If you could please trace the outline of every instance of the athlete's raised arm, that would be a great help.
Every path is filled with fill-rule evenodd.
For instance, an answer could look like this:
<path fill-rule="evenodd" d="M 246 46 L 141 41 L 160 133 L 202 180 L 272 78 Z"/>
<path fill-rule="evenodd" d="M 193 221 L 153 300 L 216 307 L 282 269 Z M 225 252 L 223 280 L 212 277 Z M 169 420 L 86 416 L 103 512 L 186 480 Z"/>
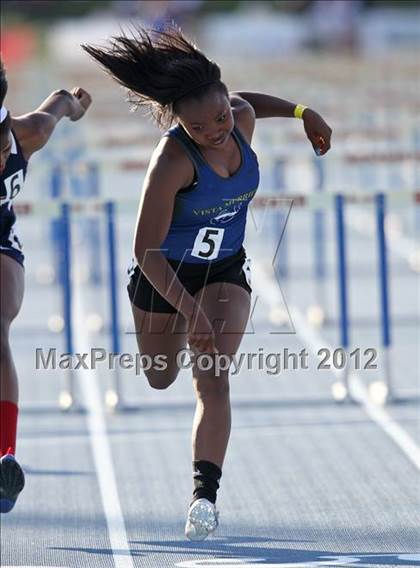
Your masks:
<path fill-rule="evenodd" d="M 231 101 L 243 99 L 253 106 L 256 118 L 289 117 L 293 117 L 302 118 L 305 131 L 315 151 L 319 155 L 323 155 L 328 152 L 331 146 L 331 138 L 332 130 L 322 117 L 315 111 L 305 106 L 290 102 L 277 97 L 261 93 L 245 92 L 240 92 L 230 93 Z"/>
<path fill-rule="evenodd" d="M 48 96 L 35 111 L 18 117 L 12 117 L 12 128 L 18 139 L 25 157 L 27 159 L 34 153 L 43 147 L 48 141 L 58 123 L 63 117 L 68 117 L 71 121 L 76 121 L 83 117 L 91 102 L 91 97 L 85 90 L 79 87 L 75 87 L 70 92 L 63 89 L 55 91 Z"/>

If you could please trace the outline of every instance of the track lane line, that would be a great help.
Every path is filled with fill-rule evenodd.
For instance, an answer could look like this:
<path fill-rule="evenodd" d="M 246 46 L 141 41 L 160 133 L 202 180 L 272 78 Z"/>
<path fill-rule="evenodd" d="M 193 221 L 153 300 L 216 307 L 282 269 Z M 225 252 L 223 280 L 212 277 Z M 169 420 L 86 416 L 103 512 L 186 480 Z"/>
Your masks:
<path fill-rule="evenodd" d="M 391 417 L 383 407 L 375 404 L 370 400 L 367 389 L 362 379 L 355 371 L 349 374 L 349 382 L 352 394 L 361 405 L 367 415 L 398 447 L 415 467 L 420 471 L 420 448 L 407 432 Z M 263 302 L 270 310 L 284 304 L 284 300 L 278 285 L 271 273 L 259 262 L 253 259 L 253 287 Z M 320 348 L 333 349 L 314 328 L 307 324 L 301 311 L 295 306 L 290 306 L 289 310 L 294 328 L 297 334 L 310 349 L 315 356 Z M 342 378 L 342 371 L 335 369 L 330 369 L 338 378 Z"/>
<path fill-rule="evenodd" d="M 103 405 L 96 370 L 78 369 L 77 374 L 79 388 L 87 411 L 86 417 L 91 447 L 100 490 L 102 503 L 107 525 L 114 563 L 116 568 L 134 568 L 133 560 L 127 536 L 124 518 L 120 502 L 112 456 L 107 430 Z M 75 352 L 84 353 L 89 351 L 89 337 L 83 322 L 83 317 L 86 312 L 84 308 L 81 286 L 76 284 L 74 288 L 73 314 L 75 325 Z"/>

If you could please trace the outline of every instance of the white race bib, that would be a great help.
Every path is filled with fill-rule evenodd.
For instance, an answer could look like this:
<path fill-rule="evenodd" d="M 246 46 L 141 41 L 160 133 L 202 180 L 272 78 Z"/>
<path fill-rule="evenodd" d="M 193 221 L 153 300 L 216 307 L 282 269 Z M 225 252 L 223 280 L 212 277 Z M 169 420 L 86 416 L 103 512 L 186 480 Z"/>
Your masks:
<path fill-rule="evenodd" d="M 16 172 L 3 180 L 6 190 L 6 195 L 0 197 L 0 205 L 8 204 L 9 210 L 12 201 L 16 196 L 22 188 L 24 183 L 24 179 L 23 170 L 21 169 Z"/>
<path fill-rule="evenodd" d="M 192 256 L 206 260 L 212 260 L 217 258 L 220 250 L 225 229 L 221 228 L 205 227 L 200 229 L 195 239 L 193 249 L 191 253 Z"/>

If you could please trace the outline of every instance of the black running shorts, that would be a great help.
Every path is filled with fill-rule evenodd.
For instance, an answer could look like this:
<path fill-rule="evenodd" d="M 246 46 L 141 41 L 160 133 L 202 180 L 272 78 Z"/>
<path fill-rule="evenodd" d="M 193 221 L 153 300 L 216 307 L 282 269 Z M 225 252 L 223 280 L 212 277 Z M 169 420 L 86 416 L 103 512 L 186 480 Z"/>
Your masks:
<path fill-rule="evenodd" d="M 178 278 L 189 293 L 193 296 L 206 285 L 218 282 L 235 283 L 251 294 L 250 260 L 246 256 L 245 250 L 242 246 L 239 251 L 233 255 L 218 261 L 213 261 L 209 263 L 187 263 L 171 259 L 167 259 L 169 263 L 176 273 Z M 164 313 L 176 313 L 176 309 L 161 296 L 141 271 L 137 264 L 129 270 L 130 281 L 127 288 L 130 300 L 135 306 L 147 312 Z"/>

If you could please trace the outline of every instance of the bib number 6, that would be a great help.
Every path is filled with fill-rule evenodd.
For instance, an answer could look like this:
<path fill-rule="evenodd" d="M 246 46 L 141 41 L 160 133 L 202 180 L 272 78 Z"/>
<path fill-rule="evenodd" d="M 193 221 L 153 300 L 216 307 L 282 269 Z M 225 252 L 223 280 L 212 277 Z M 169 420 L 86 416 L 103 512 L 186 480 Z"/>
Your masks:
<path fill-rule="evenodd" d="M 4 179 L 4 185 L 6 189 L 6 194 L 0 197 L 1 206 L 2 205 L 11 201 L 12 201 L 22 188 L 24 179 L 23 176 L 23 170 L 19 170 L 10 176 Z"/>
<path fill-rule="evenodd" d="M 205 227 L 200 229 L 195 239 L 193 249 L 191 253 L 192 256 L 209 260 L 217 259 L 222 242 L 225 229 L 219 228 L 211 228 Z"/>

